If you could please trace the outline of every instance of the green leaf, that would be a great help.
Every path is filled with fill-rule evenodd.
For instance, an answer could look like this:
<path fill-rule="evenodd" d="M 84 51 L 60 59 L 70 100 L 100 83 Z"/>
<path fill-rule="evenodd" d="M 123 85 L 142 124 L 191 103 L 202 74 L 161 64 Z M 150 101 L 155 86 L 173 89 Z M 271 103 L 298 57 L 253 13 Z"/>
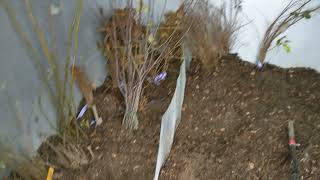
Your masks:
<path fill-rule="evenodd" d="M 300 14 L 297 12 L 292 12 L 291 15 L 295 15 L 293 16 L 298 17 Z"/>
<path fill-rule="evenodd" d="M 276 44 L 279 46 L 279 45 L 283 44 L 282 41 L 282 40 L 286 38 L 286 36 L 281 37 L 280 39 L 278 39 Z"/>
<path fill-rule="evenodd" d="M 281 39 L 278 39 L 276 43 L 278 46 L 281 45 Z"/>
<path fill-rule="evenodd" d="M 303 16 L 307 19 L 310 19 L 311 17 L 311 15 L 310 14 Z"/>
<path fill-rule="evenodd" d="M 310 13 L 312 12 L 308 11 L 304 11 L 302 14 L 303 17 L 307 19 L 310 19 L 311 18 L 311 14 Z"/>
<path fill-rule="evenodd" d="M 291 52 L 291 49 L 289 45 L 287 44 L 283 44 L 283 47 L 286 52 L 289 53 Z"/>

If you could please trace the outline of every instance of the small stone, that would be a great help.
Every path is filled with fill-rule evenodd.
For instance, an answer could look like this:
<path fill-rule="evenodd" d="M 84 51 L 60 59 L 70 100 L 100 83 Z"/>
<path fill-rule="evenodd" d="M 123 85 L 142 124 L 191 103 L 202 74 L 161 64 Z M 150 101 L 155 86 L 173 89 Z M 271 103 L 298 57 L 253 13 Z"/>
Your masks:
<path fill-rule="evenodd" d="M 252 76 L 254 76 L 255 75 L 255 71 L 253 71 L 249 74 Z"/>
<path fill-rule="evenodd" d="M 99 126 L 101 125 L 103 121 L 101 117 L 99 117 L 96 121 L 96 125 Z"/>
<path fill-rule="evenodd" d="M 225 131 L 225 128 L 221 128 L 220 131 L 223 132 Z"/>
<path fill-rule="evenodd" d="M 199 89 L 200 88 L 199 85 L 196 85 L 196 89 Z"/>
<path fill-rule="evenodd" d="M 209 94 L 210 93 L 210 89 L 209 91 L 208 89 L 204 91 L 205 94 Z"/>
<path fill-rule="evenodd" d="M 256 134 L 257 132 L 257 130 L 252 130 L 250 131 L 252 134 Z"/>
<path fill-rule="evenodd" d="M 255 163 L 249 162 L 248 166 L 249 170 L 253 170 L 255 165 L 253 164 Z"/>

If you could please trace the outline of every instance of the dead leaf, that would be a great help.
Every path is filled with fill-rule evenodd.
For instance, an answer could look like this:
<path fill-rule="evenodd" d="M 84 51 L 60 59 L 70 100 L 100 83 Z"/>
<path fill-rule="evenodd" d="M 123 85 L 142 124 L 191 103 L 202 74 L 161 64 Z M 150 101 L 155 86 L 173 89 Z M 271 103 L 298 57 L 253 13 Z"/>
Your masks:
<path fill-rule="evenodd" d="M 84 68 L 82 68 L 75 66 L 74 66 L 72 70 L 73 77 L 74 77 L 83 95 L 86 100 L 86 101 L 89 106 L 93 104 L 93 92 L 92 94 L 93 89 L 91 85 L 92 84 L 87 77 L 83 69 Z"/>

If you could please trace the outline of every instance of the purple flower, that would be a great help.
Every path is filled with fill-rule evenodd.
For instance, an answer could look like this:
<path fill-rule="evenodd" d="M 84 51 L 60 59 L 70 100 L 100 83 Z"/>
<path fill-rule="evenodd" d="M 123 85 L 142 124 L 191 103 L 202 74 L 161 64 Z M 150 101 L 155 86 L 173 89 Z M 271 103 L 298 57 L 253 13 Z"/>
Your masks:
<path fill-rule="evenodd" d="M 161 73 L 154 78 L 154 82 L 156 85 L 160 85 L 160 82 L 166 78 L 167 74 L 166 72 L 163 72 Z"/>
<path fill-rule="evenodd" d="M 82 117 L 85 113 L 87 109 L 87 105 L 85 105 L 81 110 L 78 115 L 77 118 L 78 119 Z"/>

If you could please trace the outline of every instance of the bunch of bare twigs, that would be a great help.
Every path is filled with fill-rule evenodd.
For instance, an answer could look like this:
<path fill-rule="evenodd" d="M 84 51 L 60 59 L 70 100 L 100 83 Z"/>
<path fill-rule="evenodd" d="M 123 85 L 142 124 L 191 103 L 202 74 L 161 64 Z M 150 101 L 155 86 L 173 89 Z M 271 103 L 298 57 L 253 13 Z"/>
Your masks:
<path fill-rule="evenodd" d="M 267 53 L 269 50 L 274 40 L 276 39 L 287 30 L 292 26 L 304 19 L 307 19 L 311 18 L 311 14 L 320 9 L 320 3 L 312 0 L 290 0 L 288 3 L 280 13 L 275 19 L 268 27 L 265 33 L 262 42 L 261 40 L 259 51 L 258 50 L 257 62 L 262 65 L 264 63 Z"/>
<path fill-rule="evenodd" d="M 100 29 L 104 38 L 100 46 L 108 62 L 108 71 L 112 79 L 114 88 L 119 88 L 125 100 L 126 109 L 122 124 L 127 128 L 132 129 L 138 129 L 138 116 L 137 114 L 139 106 L 140 98 L 143 93 L 145 80 L 151 74 L 156 75 L 158 71 L 163 71 L 167 64 L 175 55 L 178 51 L 177 49 L 181 45 L 183 36 L 187 30 L 182 28 L 181 22 L 185 13 L 192 3 L 184 3 L 179 10 L 173 13 L 175 16 L 174 23 L 166 21 L 163 23 L 156 23 L 154 19 L 154 3 L 149 3 L 145 8 L 142 1 L 140 1 L 138 10 L 134 9 L 132 0 L 128 0 L 125 9 L 118 9 L 114 8 L 114 13 L 103 25 Z M 146 14 L 140 9 L 147 9 Z M 166 20 L 171 20 L 168 14 Z"/>

